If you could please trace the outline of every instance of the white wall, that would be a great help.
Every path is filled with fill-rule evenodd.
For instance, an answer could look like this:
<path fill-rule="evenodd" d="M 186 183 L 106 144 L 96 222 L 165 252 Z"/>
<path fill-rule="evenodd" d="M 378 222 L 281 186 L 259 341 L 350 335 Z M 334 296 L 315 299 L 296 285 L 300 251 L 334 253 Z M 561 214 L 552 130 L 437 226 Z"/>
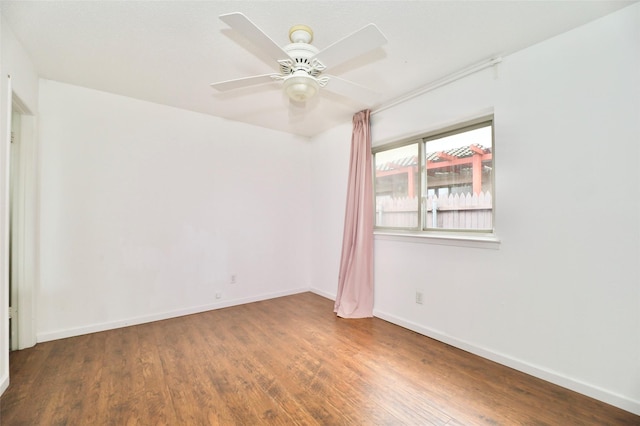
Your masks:
<path fill-rule="evenodd" d="M 41 285 L 38 292 L 38 342 L 302 291 L 309 289 L 309 183 L 310 143 L 306 139 L 182 110 L 46 80 L 40 80 L 41 207 Z M 230 274 L 237 274 L 237 284 L 230 284 Z"/>
<path fill-rule="evenodd" d="M 8 289 L 8 186 L 9 151 L 8 124 L 8 114 L 11 109 L 8 75 L 11 75 L 11 83 L 12 91 L 20 100 L 24 106 L 33 112 L 37 110 L 38 92 L 38 85 L 37 74 L 30 59 L 2 17 L 0 17 L 0 177 L 0 243 L 0 387 L 0 394 L 9 385 L 9 373 L 8 346 L 9 336 L 7 302 L 9 296 Z"/>
<path fill-rule="evenodd" d="M 312 145 L 312 175 L 311 179 L 312 209 L 312 220 L 313 238 L 311 248 L 312 261 L 311 268 L 313 291 L 326 297 L 335 299 L 337 288 L 344 220 L 349 161 L 352 127 L 350 123 L 335 128 L 326 132 L 315 140 Z"/>
<path fill-rule="evenodd" d="M 493 110 L 495 114 L 495 164 L 496 230 L 501 242 L 499 250 L 408 242 L 377 237 L 375 245 L 375 314 L 462 348 L 640 414 L 640 167 L 640 3 L 614 14 L 505 58 L 496 71 L 488 69 L 372 116 L 373 145 L 444 126 Z M 325 179 L 317 168 L 312 178 L 314 193 L 321 194 L 323 211 L 343 210 L 349 150 L 335 142 L 349 131 L 344 127 L 316 138 L 313 149 L 342 179 Z M 319 293 L 335 295 L 342 222 L 333 213 L 325 222 L 317 213 L 315 224 L 313 286 Z M 424 291 L 425 303 L 417 306 L 414 301 L 416 289 Z"/>

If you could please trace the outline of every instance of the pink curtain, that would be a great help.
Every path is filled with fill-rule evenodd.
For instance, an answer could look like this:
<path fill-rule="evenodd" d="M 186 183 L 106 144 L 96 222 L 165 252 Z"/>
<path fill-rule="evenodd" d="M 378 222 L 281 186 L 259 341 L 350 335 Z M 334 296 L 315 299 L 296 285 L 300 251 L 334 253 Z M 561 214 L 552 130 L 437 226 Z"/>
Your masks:
<path fill-rule="evenodd" d="M 338 283 L 338 290 L 334 310 L 338 316 L 345 318 L 361 318 L 373 316 L 373 203 L 371 142 L 370 127 L 370 111 L 366 110 L 355 114 L 353 118 L 353 130 L 351 146 L 351 154 L 344 226 L 342 252 Z"/>

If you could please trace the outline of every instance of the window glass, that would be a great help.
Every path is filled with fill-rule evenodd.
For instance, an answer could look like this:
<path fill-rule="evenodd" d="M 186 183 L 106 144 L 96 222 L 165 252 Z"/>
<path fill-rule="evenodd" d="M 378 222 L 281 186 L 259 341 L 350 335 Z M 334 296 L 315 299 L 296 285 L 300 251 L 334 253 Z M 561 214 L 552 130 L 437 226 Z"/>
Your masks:
<path fill-rule="evenodd" d="M 438 137 L 427 140 L 423 151 L 425 168 L 423 179 L 423 225 L 425 229 L 492 229 L 492 187 L 493 183 L 492 126 L 487 126 L 442 137 Z"/>
<path fill-rule="evenodd" d="M 379 147 L 374 150 L 375 180 L 375 227 L 429 231 L 447 230 L 452 231 L 472 231 L 493 232 L 493 183 L 494 179 L 493 146 L 493 120 L 486 120 L 447 129 L 399 146 Z"/>
<path fill-rule="evenodd" d="M 375 168 L 375 180 L 376 226 L 382 227 L 407 228 L 419 228 L 418 215 L 418 201 L 420 177 L 418 166 L 419 152 L 419 142 L 412 144 L 379 152 L 374 156 Z"/>

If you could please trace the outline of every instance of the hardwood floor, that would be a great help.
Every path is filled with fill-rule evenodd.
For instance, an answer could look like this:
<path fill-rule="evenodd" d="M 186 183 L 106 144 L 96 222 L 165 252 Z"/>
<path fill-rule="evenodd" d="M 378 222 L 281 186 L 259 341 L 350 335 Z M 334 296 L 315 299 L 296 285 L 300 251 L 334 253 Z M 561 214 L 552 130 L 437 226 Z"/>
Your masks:
<path fill-rule="evenodd" d="M 524 425 L 640 425 L 640 417 L 465 352 L 378 319 L 347 320 L 334 317 L 332 301 L 310 293 L 296 295 L 142 325 L 38 344 L 35 348 L 10 353 L 11 385 L 0 400 L 0 425 L 256 425 L 260 424 L 393 425 Z"/>

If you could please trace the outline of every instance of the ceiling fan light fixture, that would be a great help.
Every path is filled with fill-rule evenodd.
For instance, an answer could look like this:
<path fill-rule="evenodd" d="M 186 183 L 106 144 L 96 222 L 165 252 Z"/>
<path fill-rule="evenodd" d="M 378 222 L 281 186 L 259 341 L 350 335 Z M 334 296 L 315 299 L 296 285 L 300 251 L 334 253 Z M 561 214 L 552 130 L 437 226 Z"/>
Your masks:
<path fill-rule="evenodd" d="M 314 96 L 318 91 L 320 87 L 315 78 L 304 72 L 297 72 L 285 78 L 283 84 L 284 91 L 291 100 L 298 102 L 304 102 Z"/>

